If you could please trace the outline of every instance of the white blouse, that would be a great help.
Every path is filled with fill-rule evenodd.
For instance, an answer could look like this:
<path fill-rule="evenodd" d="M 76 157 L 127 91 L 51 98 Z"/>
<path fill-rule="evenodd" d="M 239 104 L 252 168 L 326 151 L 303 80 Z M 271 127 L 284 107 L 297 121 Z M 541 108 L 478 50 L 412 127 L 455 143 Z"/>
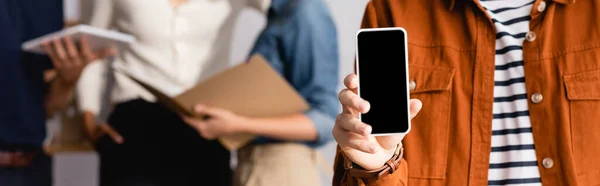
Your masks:
<path fill-rule="evenodd" d="M 172 7 L 168 0 L 94 0 L 93 11 L 85 22 L 93 26 L 117 30 L 132 35 L 137 38 L 137 42 L 120 49 L 118 54 L 111 63 L 101 62 L 91 64 L 85 69 L 79 82 L 76 90 L 78 106 L 81 111 L 89 111 L 98 115 L 105 104 L 114 104 L 132 99 L 141 98 L 151 101 L 156 100 L 153 96 L 123 75 L 118 73 L 108 73 L 109 66 L 118 69 L 125 69 L 154 85 L 160 90 L 172 94 L 177 94 L 193 86 L 198 82 L 219 72 L 228 67 L 231 41 L 235 21 L 243 8 L 252 7 L 262 12 L 266 12 L 271 0 L 189 0 L 176 8 Z M 114 80 L 109 79 L 113 74 Z M 108 92 L 110 98 L 105 97 Z"/>

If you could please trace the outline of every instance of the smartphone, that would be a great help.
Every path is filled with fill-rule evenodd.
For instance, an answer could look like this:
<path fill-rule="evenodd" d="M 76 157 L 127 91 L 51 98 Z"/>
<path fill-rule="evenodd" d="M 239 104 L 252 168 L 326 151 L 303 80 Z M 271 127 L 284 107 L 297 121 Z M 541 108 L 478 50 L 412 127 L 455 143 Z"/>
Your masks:
<path fill-rule="evenodd" d="M 370 110 L 366 113 L 359 115 L 359 119 L 363 122 L 372 126 L 372 136 L 407 134 L 410 130 L 409 96 L 408 63 L 407 34 L 404 28 L 398 27 L 390 28 L 376 28 L 360 29 L 357 34 L 356 57 L 356 71 L 359 80 L 358 95 L 367 101 L 371 104 Z"/>

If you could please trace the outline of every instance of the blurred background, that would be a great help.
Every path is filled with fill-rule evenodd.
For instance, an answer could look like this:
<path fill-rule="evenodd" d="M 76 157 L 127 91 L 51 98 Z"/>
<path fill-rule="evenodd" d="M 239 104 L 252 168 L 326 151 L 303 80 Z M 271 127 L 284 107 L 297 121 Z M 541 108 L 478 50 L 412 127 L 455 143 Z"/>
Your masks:
<path fill-rule="evenodd" d="M 365 7 L 368 0 L 327 0 L 334 17 L 338 31 L 340 60 L 340 81 L 345 76 L 353 71 L 353 66 L 356 31 L 360 28 L 360 24 Z M 98 158 L 96 154 L 92 152 L 81 151 L 83 152 L 59 152 L 54 157 L 54 174 L 55 186 L 96 186 L 98 182 Z M 249 9 L 243 11 L 238 18 L 234 33 L 232 48 L 230 56 L 231 64 L 236 64 L 244 60 L 247 54 L 260 31 L 265 26 L 265 18 L 256 11 Z M 65 21 L 69 24 L 74 24 L 78 22 L 80 17 L 84 16 L 86 8 L 89 7 L 89 0 L 65 0 Z M 328 162 L 327 163 L 332 169 L 336 144 L 331 143 L 320 149 Z M 331 185 L 331 175 L 322 175 L 323 185 Z M 50 131 L 56 126 L 57 120 L 49 120 L 48 123 Z"/>

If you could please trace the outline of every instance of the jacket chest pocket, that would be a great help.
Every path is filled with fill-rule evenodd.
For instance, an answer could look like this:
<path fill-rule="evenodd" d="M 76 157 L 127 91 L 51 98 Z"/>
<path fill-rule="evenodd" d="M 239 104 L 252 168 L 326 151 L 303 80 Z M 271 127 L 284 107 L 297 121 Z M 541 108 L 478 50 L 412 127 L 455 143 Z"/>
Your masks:
<path fill-rule="evenodd" d="M 422 109 L 416 117 L 411 121 L 412 125 L 411 130 L 407 135 L 403 142 L 405 149 L 405 157 L 409 165 L 409 178 L 436 179 L 444 179 L 446 173 L 446 169 L 448 145 L 450 105 L 452 96 L 451 87 L 455 69 L 451 68 L 436 67 L 421 65 L 409 64 L 409 79 L 411 86 L 410 97 L 418 99 L 423 103 Z"/>
<path fill-rule="evenodd" d="M 600 70 L 586 72 L 570 75 L 563 76 L 567 97 L 569 103 L 570 121 L 573 153 L 578 175 L 580 176 L 595 177 L 595 184 L 600 184 L 600 179 L 596 179 L 600 174 L 600 162 L 597 158 L 600 153 Z M 585 175 L 587 174 L 595 174 L 593 175 Z"/>

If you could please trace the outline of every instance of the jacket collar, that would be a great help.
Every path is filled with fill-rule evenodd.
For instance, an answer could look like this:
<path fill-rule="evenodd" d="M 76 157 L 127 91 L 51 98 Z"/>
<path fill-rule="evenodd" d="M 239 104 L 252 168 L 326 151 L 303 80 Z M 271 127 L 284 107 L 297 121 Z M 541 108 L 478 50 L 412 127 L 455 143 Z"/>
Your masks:
<path fill-rule="evenodd" d="M 454 8 L 456 3 L 459 2 L 465 2 L 476 1 L 480 1 L 478 0 L 447 0 L 448 2 L 448 7 L 451 12 Z M 575 2 L 577 0 L 551 0 L 549 1 L 553 1 L 557 3 L 564 4 L 570 4 Z M 539 0 L 535 0 L 537 1 Z"/>

